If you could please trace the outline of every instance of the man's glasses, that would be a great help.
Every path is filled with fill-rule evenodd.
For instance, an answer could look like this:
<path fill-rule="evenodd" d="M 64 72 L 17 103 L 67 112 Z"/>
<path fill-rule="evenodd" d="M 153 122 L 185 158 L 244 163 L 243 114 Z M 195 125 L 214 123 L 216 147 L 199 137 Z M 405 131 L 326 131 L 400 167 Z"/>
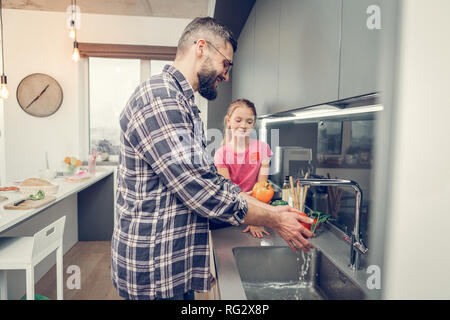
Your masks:
<path fill-rule="evenodd" d="M 226 62 L 224 60 L 224 68 L 226 68 L 226 70 L 225 75 L 226 75 L 231 71 L 233 64 L 224 54 L 220 51 L 210 42 L 206 40 L 204 41 L 218 52 L 225 58 Z M 194 41 L 194 44 L 198 43 L 196 42 L 198 41 Z"/>

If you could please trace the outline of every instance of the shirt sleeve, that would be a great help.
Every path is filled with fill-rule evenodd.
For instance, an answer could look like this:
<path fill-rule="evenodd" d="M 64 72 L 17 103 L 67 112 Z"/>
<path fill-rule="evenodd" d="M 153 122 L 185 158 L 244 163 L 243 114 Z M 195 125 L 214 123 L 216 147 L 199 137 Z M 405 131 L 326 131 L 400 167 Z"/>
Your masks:
<path fill-rule="evenodd" d="M 246 199 L 238 194 L 242 191 L 238 186 L 222 177 L 211 162 L 205 151 L 203 130 L 200 137 L 193 126 L 192 115 L 182 101 L 174 98 L 161 100 L 157 97 L 152 103 L 135 111 L 130 125 L 125 134 L 133 147 L 143 160 L 147 162 L 158 176 L 163 184 L 191 211 L 208 218 L 215 218 L 236 225 L 241 224 L 248 210 Z"/>
<path fill-rule="evenodd" d="M 225 161 L 224 152 L 224 147 L 220 147 L 215 153 L 214 158 L 214 164 L 217 168 L 221 167 L 222 168 L 227 168 Z"/>
<path fill-rule="evenodd" d="M 261 161 L 263 161 L 267 159 L 272 157 L 273 155 L 273 153 L 268 143 L 262 142 L 261 145 Z"/>

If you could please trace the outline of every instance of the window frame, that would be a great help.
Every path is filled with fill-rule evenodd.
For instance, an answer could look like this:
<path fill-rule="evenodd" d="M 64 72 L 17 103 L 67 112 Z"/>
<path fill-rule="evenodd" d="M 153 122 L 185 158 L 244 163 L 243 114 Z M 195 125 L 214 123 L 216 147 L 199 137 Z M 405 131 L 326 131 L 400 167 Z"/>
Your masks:
<path fill-rule="evenodd" d="M 91 57 L 114 58 L 132 59 L 151 60 L 175 60 L 177 47 L 165 46 L 130 45 L 118 44 L 85 43 L 84 43 L 78 43 L 78 47 L 81 57 Z"/>
<path fill-rule="evenodd" d="M 143 74 L 142 72 L 148 65 L 148 76 L 150 71 L 150 60 L 175 60 L 177 47 L 165 46 L 132 45 L 116 44 L 86 43 L 78 43 L 78 48 L 80 52 L 81 61 L 79 70 L 84 82 L 81 87 L 80 96 L 81 100 L 84 101 L 84 106 L 81 111 L 80 118 L 85 120 L 80 124 L 82 132 L 79 146 L 81 154 L 90 154 L 90 113 L 89 80 L 89 57 L 104 58 L 137 59 L 141 59 L 141 82 Z M 115 161 L 102 162 L 98 161 L 97 165 L 118 165 Z"/>

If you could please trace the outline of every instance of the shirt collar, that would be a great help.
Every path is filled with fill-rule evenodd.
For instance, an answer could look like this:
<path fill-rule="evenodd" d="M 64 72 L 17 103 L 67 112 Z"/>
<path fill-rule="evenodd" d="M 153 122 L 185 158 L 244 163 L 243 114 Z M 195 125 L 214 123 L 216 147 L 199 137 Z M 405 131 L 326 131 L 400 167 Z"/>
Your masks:
<path fill-rule="evenodd" d="M 164 69 L 163 67 L 163 72 L 166 72 L 172 75 L 178 83 L 182 90 L 184 95 L 188 100 L 193 99 L 194 99 L 194 91 L 192 87 L 182 73 L 176 68 L 172 65 L 165 65 Z"/>

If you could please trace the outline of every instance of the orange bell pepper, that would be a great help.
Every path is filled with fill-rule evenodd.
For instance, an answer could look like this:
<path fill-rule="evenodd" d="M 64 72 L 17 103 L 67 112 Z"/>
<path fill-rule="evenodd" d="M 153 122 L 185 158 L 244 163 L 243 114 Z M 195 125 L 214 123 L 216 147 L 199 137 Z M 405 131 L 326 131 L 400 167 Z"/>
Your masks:
<path fill-rule="evenodd" d="M 269 203 L 273 197 L 274 193 L 274 191 L 270 183 L 266 182 L 257 182 L 254 186 L 252 192 L 252 196 L 261 201 L 267 203 Z"/>

